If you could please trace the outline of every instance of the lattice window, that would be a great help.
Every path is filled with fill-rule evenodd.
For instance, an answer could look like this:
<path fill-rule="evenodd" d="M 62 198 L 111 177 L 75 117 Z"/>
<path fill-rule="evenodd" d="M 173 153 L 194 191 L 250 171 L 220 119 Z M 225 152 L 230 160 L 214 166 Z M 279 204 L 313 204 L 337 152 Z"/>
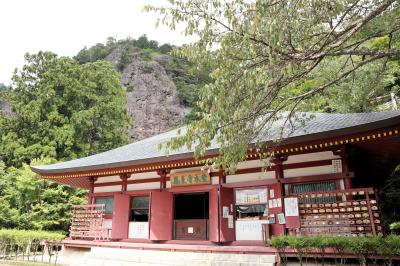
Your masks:
<path fill-rule="evenodd" d="M 298 194 L 310 192 L 317 192 L 332 191 L 337 189 L 335 181 L 327 181 L 323 182 L 307 183 L 299 184 L 295 184 L 291 185 L 290 194 Z M 329 197 L 318 197 L 301 198 L 299 199 L 299 203 L 324 203 L 335 202 L 337 197 L 333 197 L 329 196 Z"/>

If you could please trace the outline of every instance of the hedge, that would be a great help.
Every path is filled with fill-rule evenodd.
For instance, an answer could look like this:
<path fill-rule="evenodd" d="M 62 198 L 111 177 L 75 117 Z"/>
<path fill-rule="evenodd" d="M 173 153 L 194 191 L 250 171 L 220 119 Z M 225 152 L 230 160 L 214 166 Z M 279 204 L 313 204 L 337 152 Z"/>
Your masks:
<path fill-rule="evenodd" d="M 45 247 L 43 241 L 58 242 L 65 238 L 65 234 L 60 232 L 34 231 L 24 230 L 4 229 L 0 229 L 0 259 L 9 259 L 11 258 L 18 259 L 21 255 L 24 260 L 26 255 L 29 261 L 29 255 L 34 255 L 35 259 L 39 251 L 42 255 Z M 50 259 L 53 252 L 59 244 L 49 245 L 47 246 Z"/>
<path fill-rule="evenodd" d="M 393 265 L 393 258 L 400 255 L 400 236 L 396 235 L 391 235 L 384 237 L 380 236 L 370 237 L 331 237 L 327 236 L 305 237 L 286 236 L 278 237 L 273 237 L 269 242 L 269 244 L 277 249 L 283 263 L 286 264 L 287 260 L 287 248 L 294 248 L 301 266 L 305 254 L 310 252 L 319 253 L 323 264 L 326 254 L 326 250 L 329 249 L 335 251 L 340 258 L 340 264 L 345 264 L 346 260 L 345 257 L 349 254 L 356 255 L 360 265 L 365 265 L 368 260 L 374 260 L 375 262 L 378 260 L 387 265 Z"/>

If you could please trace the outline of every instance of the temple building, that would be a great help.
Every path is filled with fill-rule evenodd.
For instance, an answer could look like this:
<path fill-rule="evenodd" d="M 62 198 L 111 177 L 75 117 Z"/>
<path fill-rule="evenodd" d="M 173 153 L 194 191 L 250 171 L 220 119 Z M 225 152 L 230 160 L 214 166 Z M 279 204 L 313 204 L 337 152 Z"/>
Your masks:
<path fill-rule="evenodd" d="M 203 158 L 195 159 L 192 150 L 185 148 L 171 151 L 168 156 L 158 146 L 177 135 L 177 129 L 108 151 L 83 158 L 49 165 L 31 167 L 41 178 L 67 185 L 88 190 L 88 205 L 74 206 L 70 237 L 64 241 L 67 246 L 81 247 L 94 245 L 128 247 L 133 243 L 151 245 L 193 245 L 242 247 L 243 251 L 250 247 L 265 247 L 268 237 L 280 235 L 321 235 L 366 236 L 383 233 L 382 218 L 379 205 L 379 187 L 400 162 L 400 111 L 386 112 L 337 114 L 317 113 L 306 113 L 301 116 L 305 120 L 295 122 L 294 127 L 281 129 L 285 119 L 277 120 L 262 140 L 266 148 L 261 156 L 271 157 L 271 164 L 265 165 L 251 143 L 245 161 L 239 163 L 235 174 L 204 166 L 210 164 L 219 151 L 218 143 L 213 143 Z M 279 142 L 274 141 L 281 135 Z"/>

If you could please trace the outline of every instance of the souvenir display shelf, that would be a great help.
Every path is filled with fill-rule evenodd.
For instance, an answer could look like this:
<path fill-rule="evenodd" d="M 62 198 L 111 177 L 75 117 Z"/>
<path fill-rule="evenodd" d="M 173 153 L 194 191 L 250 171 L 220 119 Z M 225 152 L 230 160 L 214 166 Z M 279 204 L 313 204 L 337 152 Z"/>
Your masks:
<path fill-rule="evenodd" d="M 254 216 L 242 218 L 240 214 L 236 215 L 237 220 L 258 220 L 262 217 L 267 215 L 268 208 L 267 205 L 267 188 L 258 188 L 256 189 L 237 189 L 235 192 L 235 196 L 236 210 L 241 207 L 246 208 L 251 208 L 248 210 L 252 210 L 258 212 L 257 209 L 263 208 L 260 206 L 265 206 L 262 215 L 258 216 Z"/>
<path fill-rule="evenodd" d="M 72 213 L 72 218 L 70 230 L 70 237 L 74 239 L 77 238 L 85 239 L 87 238 L 100 240 L 109 238 L 108 232 L 106 232 L 107 229 L 103 228 L 103 224 L 105 215 L 105 204 L 94 204 L 90 205 L 77 205 L 73 206 Z"/>
<path fill-rule="evenodd" d="M 236 205 L 246 205 L 263 204 L 267 204 L 267 191 L 266 187 L 261 189 L 237 189 L 236 192 Z"/>
<path fill-rule="evenodd" d="M 251 241 L 264 241 L 269 238 L 268 215 L 268 199 L 267 195 L 268 191 L 267 188 L 248 188 L 244 189 L 236 189 L 235 192 L 236 213 L 235 232 L 236 240 Z"/>
<path fill-rule="evenodd" d="M 298 195 L 299 199 L 303 199 L 299 205 L 300 219 L 300 234 L 308 236 L 320 235 L 343 236 L 370 236 L 382 233 L 381 216 L 376 193 L 372 188 L 365 188 L 361 189 L 354 189 L 323 192 L 302 193 Z"/>

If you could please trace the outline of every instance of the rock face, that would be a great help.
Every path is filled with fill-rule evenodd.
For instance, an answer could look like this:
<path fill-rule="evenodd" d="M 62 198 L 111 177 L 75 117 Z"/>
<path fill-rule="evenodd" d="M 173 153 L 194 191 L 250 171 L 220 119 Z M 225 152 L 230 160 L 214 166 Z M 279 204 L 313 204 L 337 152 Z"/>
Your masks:
<path fill-rule="evenodd" d="M 12 114 L 11 108 L 9 104 L 10 103 L 0 101 L 0 110 L 3 110 L 5 114 Z"/>
<path fill-rule="evenodd" d="M 162 65 L 155 61 L 145 61 L 141 60 L 133 54 L 133 59 L 131 63 L 124 67 L 122 74 L 122 83 L 127 90 L 128 103 L 127 108 L 133 119 L 133 127 L 128 131 L 133 141 L 139 140 L 164 132 L 173 127 L 178 125 L 182 120 L 183 116 L 191 110 L 181 104 L 177 95 L 176 87 L 174 83 L 168 75 Z M 118 63 L 118 60 L 120 52 L 117 48 L 106 59 L 112 62 L 115 67 Z"/>
<path fill-rule="evenodd" d="M 4 113 L 9 115 L 12 114 L 12 111 L 10 106 L 8 102 L 2 101 L 1 97 L 0 100 L 0 111 L 3 111 Z M 4 88 L 5 90 L 5 85 L 2 83 L 0 83 L 0 93 Z"/>

